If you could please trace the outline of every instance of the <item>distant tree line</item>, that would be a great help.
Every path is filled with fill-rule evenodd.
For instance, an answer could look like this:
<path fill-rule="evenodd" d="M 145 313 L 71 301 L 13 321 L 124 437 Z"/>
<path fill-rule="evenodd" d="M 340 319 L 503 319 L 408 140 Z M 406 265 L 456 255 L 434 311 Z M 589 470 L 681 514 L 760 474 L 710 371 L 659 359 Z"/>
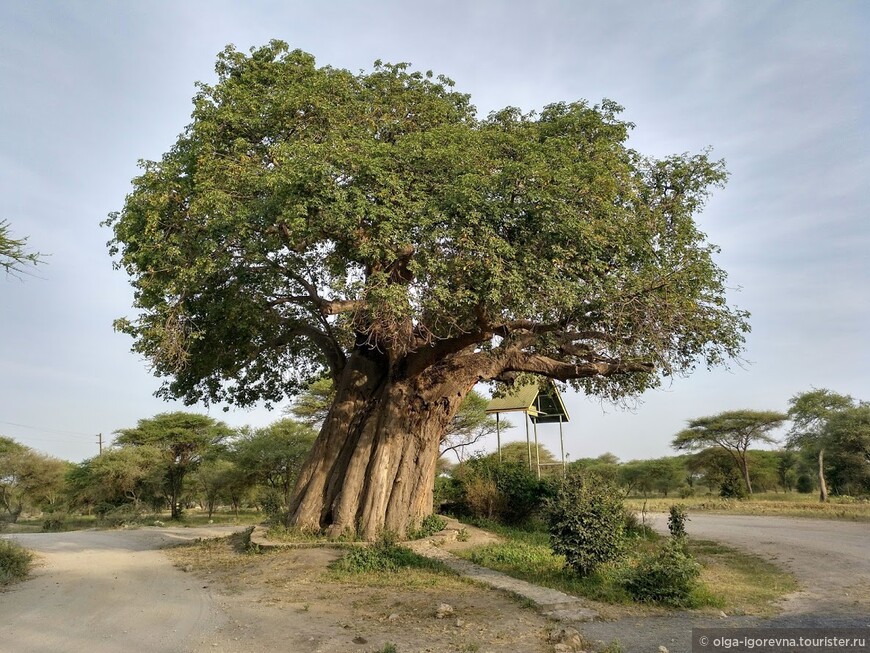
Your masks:
<path fill-rule="evenodd" d="M 788 412 L 737 410 L 689 420 L 687 427 L 673 437 L 672 446 L 682 454 L 653 459 L 621 461 L 612 453 L 571 461 L 566 471 L 604 478 L 627 496 L 688 497 L 699 493 L 731 498 L 743 498 L 755 492 L 819 492 L 822 502 L 831 494 L 857 496 L 870 494 L 870 404 L 831 391 L 814 389 L 791 397 Z M 436 482 L 436 499 L 446 508 L 478 517 L 517 521 L 534 512 L 555 490 L 554 478 L 533 479 L 528 467 L 528 452 L 526 442 L 514 442 L 503 447 L 501 464 L 496 454 L 481 454 L 461 462 Z M 791 425 L 781 442 L 774 435 L 775 430 L 790 421 Z M 548 477 L 562 476 L 562 466 L 546 466 Z M 552 460 L 552 454 L 542 447 L 540 453 L 542 461 Z"/>
<path fill-rule="evenodd" d="M 136 426 L 116 431 L 114 442 L 99 455 L 76 464 L 52 458 L 5 437 L 0 437 L 0 523 L 16 522 L 21 515 L 48 514 L 55 527 L 62 527 L 61 516 L 69 514 L 95 515 L 107 525 L 130 523 L 150 514 L 168 512 L 171 519 L 180 519 L 185 509 L 195 508 L 212 516 L 219 508 L 237 513 L 243 509 L 261 511 L 270 521 L 287 523 L 289 501 L 300 469 L 313 444 L 318 424 L 324 419 L 334 393 L 331 382 L 314 381 L 283 418 L 266 427 L 234 429 L 208 416 L 186 412 L 170 412 L 139 420 Z M 442 441 L 442 452 L 462 461 L 465 450 L 494 429 L 494 420 L 485 413 L 486 400 L 476 392 L 470 393 Z"/>
<path fill-rule="evenodd" d="M 315 426 L 326 416 L 331 385 L 316 381 L 284 418 L 264 428 L 232 428 L 208 416 L 183 412 L 162 413 L 116 432 L 113 445 L 99 455 L 74 465 L 42 454 L 0 435 L 0 522 L 15 522 L 23 514 L 93 513 L 108 523 L 122 523 L 163 510 L 178 519 L 185 509 L 195 507 L 211 516 L 217 510 L 257 509 L 275 522 L 286 521 L 297 475 L 316 438 Z M 739 498 L 757 491 L 818 491 L 823 502 L 830 495 L 870 495 L 870 404 L 822 388 L 793 396 L 787 414 L 768 411 L 731 411 L 692 420 L 671 442 L 681 454 L 646 460 L 620 461 L 613 453 L 571 461 L 567 473 L 593 474 L 612 483 L 627 496 L 688 496 L 700 493 Z M 495 453 L 469 455 L 468 449 L 494 428 L 481 395 L 471 394 L 442 441 L 443 472 L 436 482 L 435 501 L 444 508 L 514 523 L 526 520 L 555 490 L 553 480 L 564 473 L 550 452 L 541 446 L 538 453 L 547 473 L 542 480 L 530 472 L 526 442 L 507 443 L 500 457 Z M 772 430 L 791 420 L 781 448 L 756 449 L 755 444 L 776 445 Z"/>

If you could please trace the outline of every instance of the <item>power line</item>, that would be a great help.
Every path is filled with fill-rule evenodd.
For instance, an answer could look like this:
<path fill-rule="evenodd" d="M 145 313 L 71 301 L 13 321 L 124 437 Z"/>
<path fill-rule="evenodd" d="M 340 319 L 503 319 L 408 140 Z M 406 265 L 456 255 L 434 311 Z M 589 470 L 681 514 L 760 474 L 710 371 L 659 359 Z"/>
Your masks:
<path fill-rule="evenodd" d="M 34 426 L 0 420 L 0 424 L 10 425 L 44 432 L 48 432 L 69 435 L 75 435 L 93 437 L 93 433 L 87 433 L 71 431 Z"/>

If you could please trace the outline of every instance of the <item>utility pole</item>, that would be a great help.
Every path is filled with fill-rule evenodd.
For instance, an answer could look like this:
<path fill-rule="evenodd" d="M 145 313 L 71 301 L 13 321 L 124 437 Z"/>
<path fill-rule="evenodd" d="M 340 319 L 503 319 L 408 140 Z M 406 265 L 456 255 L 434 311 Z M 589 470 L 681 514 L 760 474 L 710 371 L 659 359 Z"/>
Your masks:
<path fill-rule="evenodd" d="M 103 444 L 102 437 L 102 433 L 97 434 L 99 449 L 99 453 L 101 456 L 102 452 Z"/>

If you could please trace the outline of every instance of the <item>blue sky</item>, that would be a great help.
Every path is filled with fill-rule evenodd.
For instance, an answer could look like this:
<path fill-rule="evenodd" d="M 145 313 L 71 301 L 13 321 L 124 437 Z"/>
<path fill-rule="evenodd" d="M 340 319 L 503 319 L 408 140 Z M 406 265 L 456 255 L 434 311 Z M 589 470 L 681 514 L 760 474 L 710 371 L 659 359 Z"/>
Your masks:
<path fill-rule="evenodd" d="M 159 158 L 188 122 L 195 80 L 212 81 L 215 55 L 230 42 L 242 50 L 278 38 L 315 55 L 319 63 L 356 70 L 371 67 L 373 60 L 402 61 L 452 77 L 483 114 L 508 105 L 530 110 L 558 100 L 611 98 L 626 107 L 625 117 L 637 124 L 630 144 L 643 153 L 660 156 L 712 147 L 732 174 L 726 189 L 717 191 L 699 221 L 710 240 L 723 248 L 718 262 L 728 272 L 731 302 L 753 313 L 744 364 L 692 375 L 646 395 L 631 412 L 573 394 L 565 443 L 573 458 L 611 452 L 624 459 L 667 455 L 671 438 L 690 418 L 738 408 L 785 410 L 790 395 L 821 386 L 870 400 L 870 219 L 870 4 L 862 1 L 637 1 L 270 2 L 170 1 L 120 2 L 74 1 L 0 3 L 0 216 L 47 258 L 45 264 L 23 279 L 0 278 L 0 433 L 58 457 L 77 461 L 96 454 L 96 433 L 110 434 L 158 412 L 180 408 L 153 398 L 157 384 L 144 360 L 129 351 L 130 339 L 112 331 L 112 319 L 131 314 L 132 294 L 124 274 L 112 270 L 101 220 L 122 206 L 139 159 Z M 261 409 L 224 413 L 212 407 L 211 414 L 233 425 L 264 425 L 281 416 Z M 559 435 L 541 430 L 544 443 L 556 448 Z"/>

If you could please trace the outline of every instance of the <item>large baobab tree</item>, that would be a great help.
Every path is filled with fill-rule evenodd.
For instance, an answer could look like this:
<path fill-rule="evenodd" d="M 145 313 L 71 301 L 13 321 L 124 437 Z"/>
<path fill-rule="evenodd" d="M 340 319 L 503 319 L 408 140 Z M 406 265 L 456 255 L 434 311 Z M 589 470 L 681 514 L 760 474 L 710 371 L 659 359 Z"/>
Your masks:
<path fill-rule="evenodd" d="M 188 401 L 279 402 L 324 372 L 333 379 L 337 393 L 291 499 L 292 522 L 301 527 L 356 532 L 370 539 L 384 528 L 401 533 L 432 510 L 431 492 L 441 437 L 464 398 L 479 380 L 508 380 L 521 372 L 549 377 L 609 398 L 638 393 L 698 364 L 717 365 L 740 353 L 747 315 L 726 305 L 723 271 L 713 262 L 715 250 L 693 222 L 710 189 L 726 180 L 723 165 L 704 154 L 648 159 L 626 146 L 630 124 L 620 120 L 617 104 L 555 103 L 536 114 L 508 108 L 482 118 L 448 78 L 377 62 L 369 73 L 316 66 L 313 57 L 276 41 L 247 54 L 228 48 L 218 56 L 215 84 L 199 84 L 191 123 L 160 161 L 146 162 L 122 210 L 106 221 L 115 232 L 109 248 L 132 279 L 138 316 L 117 323 L 166 380 L 158 394 Z"/>

